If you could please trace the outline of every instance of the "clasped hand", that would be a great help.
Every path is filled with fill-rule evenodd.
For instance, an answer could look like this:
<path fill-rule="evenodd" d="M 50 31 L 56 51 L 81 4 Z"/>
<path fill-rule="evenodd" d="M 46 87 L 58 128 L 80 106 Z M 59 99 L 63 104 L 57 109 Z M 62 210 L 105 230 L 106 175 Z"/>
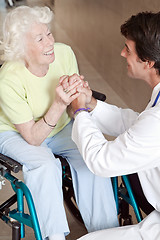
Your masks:
<path fill-rule="evenodd" d="M 88 82 L 85 82 L 84 80 L 84 76 L 76 74 L 71 75 L 73 76 L 69 76 L 65 75 L 60 78 L 59 84 L 56 89 L 56 100 L 67 106 L 71 104 L 75 106 L 75 105 L 79 104 L 83 107 L 88 103 L 91 101 L 92 93 L 92 92 L 89 87 Z"/>

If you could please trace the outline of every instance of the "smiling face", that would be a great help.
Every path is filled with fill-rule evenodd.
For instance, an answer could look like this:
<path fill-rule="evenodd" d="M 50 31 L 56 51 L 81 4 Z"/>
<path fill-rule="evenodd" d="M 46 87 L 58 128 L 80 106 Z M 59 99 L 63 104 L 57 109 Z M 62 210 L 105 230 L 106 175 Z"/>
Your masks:
<path fill-rule="evenodd" d="M 36 75 L 37 75 L 36 72 L 41 69 L 41 70 L 48 69 L 50 63 L 51 63 L 55 60 L 54 49 L 54 39 L 51 32 L 46 24 L 38 23 L 34 23 L 31 30 L 26 34 L 26 40 L 25 45 L 26 43 L 25 52 L 25 62 L 26 66 L 30 71 Z"/>
<path fill-rule="evenodd" d="M 123 48 L 121 52 L 121 56 L 125 57 L 127 62 L 127 66 L 128 74 L 129 77 L 134 78 L 144 79 L 145 75 L 143 74 L 147 73 L 145 71 L 146 67 L 146 62 L 143 62 L 138 56 L 136 52 L 135 46 L 135 42 L 131 40 L 127 39 L 126 39 L 125 43 L 125 47 Z"/>

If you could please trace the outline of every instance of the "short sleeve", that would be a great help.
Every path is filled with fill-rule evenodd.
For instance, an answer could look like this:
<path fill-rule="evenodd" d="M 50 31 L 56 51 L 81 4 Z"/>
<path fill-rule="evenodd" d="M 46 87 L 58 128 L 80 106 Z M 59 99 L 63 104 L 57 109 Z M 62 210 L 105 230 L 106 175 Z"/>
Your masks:
<path fill-rule="evenodd" d="M 2 110 L 4 113 L 13 124 L 18 124 L 23 123 L 29 121 L 33 118 L 31 109 L 27 102 L 27 98 L 25 89 L 22 83 L 18 77 L 12 73 L 13 74 L 7 74 L 0 82 L 0 106 Z"/>

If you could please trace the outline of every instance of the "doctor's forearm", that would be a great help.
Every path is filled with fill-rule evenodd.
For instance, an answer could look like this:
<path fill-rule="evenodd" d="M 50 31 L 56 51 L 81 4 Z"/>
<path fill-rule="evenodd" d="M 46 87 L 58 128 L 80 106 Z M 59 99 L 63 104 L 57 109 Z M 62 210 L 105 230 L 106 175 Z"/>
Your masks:
<path fill-rule="evenodd" d="M 81 112 L 76 118 L 73 125 L 72 134 L 72 139 L 76 144 L 85 162 L 89 169 L 97 175 L 104 177 L 110 177 L 134 173 L 138 171 L 142 171 L 148 168 L 155 166 L 159 161 L 159 157 L 160 151 L 159 147 L 155 147 L 155 142 L 157 142 L 157 138 L 158 134 L 157 135 L 153 134 L 153 141 L 152 145 L 150 141 L 151 134 L 150 132 L 148 138 L 147 136 L 148 141 L 146 141 L 146 136 L 147 134 L 145 130 L 143 132 L 143 127 L 145 124 L 145 120 L 142 116 L 142 121 L 137 121 L 137 124 L 131 129 L 118 137 L 113 141 L 107 141 L 95 123 L 94 119 L 86 112 Z M 141 133 L 139 133 L 139 129 L 141 129 Z M 153 161 L 149 161 L 151 157 Z M 138 143 L 141 139 L 141 144 Z"/>

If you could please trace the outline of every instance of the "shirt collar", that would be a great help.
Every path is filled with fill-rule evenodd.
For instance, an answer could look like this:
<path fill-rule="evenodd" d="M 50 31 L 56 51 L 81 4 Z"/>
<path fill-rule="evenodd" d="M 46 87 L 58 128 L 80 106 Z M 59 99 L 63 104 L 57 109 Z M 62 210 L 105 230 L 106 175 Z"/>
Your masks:
<path fill-rule="evenodd" d="M 160 83 L 158 83 L 154 88 L 152 92 L 151 99 L 146 108 L 147 109 L 151 107 L 152 107 L 153 104 L 157 96 L 157 95 L 160 90 Z M 160 101 L 160 97 L 157 102 L 158 104 Z"/>

